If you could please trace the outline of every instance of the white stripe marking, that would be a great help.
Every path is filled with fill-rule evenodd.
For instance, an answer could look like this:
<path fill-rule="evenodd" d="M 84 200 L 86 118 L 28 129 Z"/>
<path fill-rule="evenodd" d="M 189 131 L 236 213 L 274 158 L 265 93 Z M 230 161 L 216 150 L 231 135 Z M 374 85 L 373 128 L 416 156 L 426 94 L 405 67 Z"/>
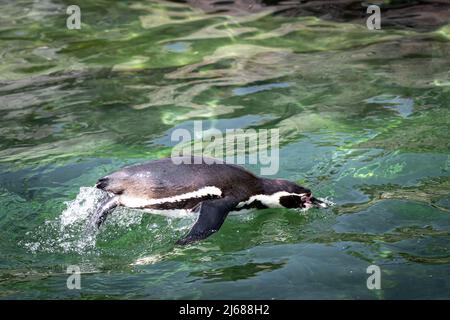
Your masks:
<path fill-rule="evenodd" d="M 291 193 L 285 191 L 281 191 L 270 195 L 262 194 L 255 195 L 250 197 L 249 199 L 243 202 L 240 202 L 237 206 L 237 208 L 240 208 L 251 203 L 256 200 L 260 201 L 262 204 L 270 208 L 283 208 L 279 201 L 281 196 L 290 196 L 292 195 L 297 196 L 301 196 L 299 197 L 306 195 L 305 193 L 301 194 Z"/>
<path fill-rule="evenodd" d="M 222 191 L 218 188 L 214 186 L 207 186 L 198 190 L 170 197 L 154 199 L 147 199 L 124 195 L 120 195 L 120 203 L 125 206 L 132 208 L 141 208 L 153 205 L 161 204 L 166 203 L 172 203 L 194 198 L 200 198 L 206 196 L 212 195 L 221 197 Z"/>

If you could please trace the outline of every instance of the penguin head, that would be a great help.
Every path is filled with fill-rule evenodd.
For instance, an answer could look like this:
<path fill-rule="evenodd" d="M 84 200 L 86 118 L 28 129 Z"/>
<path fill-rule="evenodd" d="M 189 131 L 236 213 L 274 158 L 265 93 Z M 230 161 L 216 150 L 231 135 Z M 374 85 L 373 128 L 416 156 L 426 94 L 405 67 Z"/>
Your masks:
<path fill-rule="evenodd" d="M 313 207 L 321 208 L 322 207 L 326 207 L 326 204 L 322 201 L 318 199 L 313 197 L 310 189 L 308 189 L 288 180 L 280 179 L 274 179 L 274 187 L 280 191 L 284 191 L 290 194 L 288 195 L 281 195 L 279 199 L 279 204 L 286 208 L 302 208 L 307 209 Z"/>

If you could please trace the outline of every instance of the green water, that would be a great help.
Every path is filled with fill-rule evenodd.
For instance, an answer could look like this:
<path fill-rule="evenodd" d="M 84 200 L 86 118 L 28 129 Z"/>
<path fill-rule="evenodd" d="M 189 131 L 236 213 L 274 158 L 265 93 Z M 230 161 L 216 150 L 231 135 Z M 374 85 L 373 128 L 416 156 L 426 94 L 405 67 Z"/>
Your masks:
<path fill-rule="evenodd" d="M 65 11 L 70 2 L 48 1 L 16 1 L 0 5 L 0 299 L 101 298 L 191 299 L 246 298 L 352 298 L 375 299 L 419 298 L 450 298 L 450 110 L 450 26 L 428 32 L 399 29 L 370 31 L 363 25 L 328 22 L 312 17 L 280 17 L 268 11 L 243 16 L 209 15 L 180 3 L 77 1 L 82 13 L 82 30 L 67 30 Z M 194 120 L 204 120 L 204 128 L 280 129 L 280 169 L 276 175 L 309 186 L 317 196 L 329 198 L 336 205 L 324 210 L 312 209 L 305 213 L 273 208 L 228 218 L 219 232 L 201 243 L 187 247 L 173 245 L 188 229 L 193 220 L 169 218 L 125 209 L 117 210 L 93 240 L 83 237 L 83 221 L 98 201 L 98 192 L 91 188 L 99 177 L 128 164 L 171 155 L 170 134 L 174 128 L 191 128 Z M 82 269 L 81 290 L 66 289 L 66 267 L 77 264 Z M 367 290 L 367 266 L 374 264 L 382 268 L 381 290 Z M 247 168 L 259 174 L 258 165 Z"/>

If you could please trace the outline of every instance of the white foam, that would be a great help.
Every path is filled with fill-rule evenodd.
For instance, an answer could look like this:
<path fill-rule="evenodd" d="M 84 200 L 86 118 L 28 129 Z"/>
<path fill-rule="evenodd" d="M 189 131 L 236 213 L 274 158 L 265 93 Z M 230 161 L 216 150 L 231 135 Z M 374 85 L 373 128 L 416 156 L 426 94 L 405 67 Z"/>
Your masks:
<path fill-rule="evenodd" d="M 334 202 L 328 199 L 328 197 L 324 198 L 316 198 L 319 200 L 323 202 L 323 204 L 321 204 L 321 207 L 326 208 L 332 206 L 336 205 L 335 204 Z"/>
<path fill-rule="evenodd" d="M 131 263 L 132 266 L 141 265 L 149 265 L 154 264 L 161 261 L 165 258 L 165 255 L 159 254 L 154 254 L 156 255 L 152 255 L 145 257 L 137 259 L 134 263 Z"/>
<path fill-rule="evenodd" d="M 100 190 L 96 188 L 90 187 L 81 187 L 79 192 L 75 199 L 66 203 L 67 207 L 62 213 L 60 217 L 61 227 L 63 228 L 72 225 L 77 222 L 84 221 L 92 214 L 97 207 L 100 201 L 105 198 L 105 193 Z"/>

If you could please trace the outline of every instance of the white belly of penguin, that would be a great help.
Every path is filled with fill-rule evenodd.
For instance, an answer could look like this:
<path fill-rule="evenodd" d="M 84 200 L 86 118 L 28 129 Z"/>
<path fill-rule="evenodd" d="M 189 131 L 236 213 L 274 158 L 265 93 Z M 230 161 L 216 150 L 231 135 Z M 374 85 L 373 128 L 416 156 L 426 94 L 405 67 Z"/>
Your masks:
<path fill-rule="evenodd" d="M 144 209 L 142 210 L 146 212 L 152 214 L 160 215 L 171 218 L 182 218 L 191 217 L 197 214 L 191 210 L 187 209 L 167 209 L 163 210 L 159 209 Z"/>

